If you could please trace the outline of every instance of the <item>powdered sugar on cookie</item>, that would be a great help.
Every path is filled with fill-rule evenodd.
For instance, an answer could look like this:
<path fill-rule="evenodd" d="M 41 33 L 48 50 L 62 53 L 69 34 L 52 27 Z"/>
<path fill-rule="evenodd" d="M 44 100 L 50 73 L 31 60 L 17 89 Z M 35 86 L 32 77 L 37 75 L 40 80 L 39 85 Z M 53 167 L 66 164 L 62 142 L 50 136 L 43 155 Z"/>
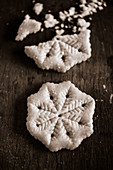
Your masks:
<path fill-rule="evenodd" d="M 68 35 L 60 36 L 56 36 L 51 40 L 43 43 L 39 43 L 38 46 L 32 45 L 34 46 L 25 46 L 25 52 L 27 56 L 33 59 L 37 65 L 39 67 L 43 69 L 51 69 L 56 70 L 59 72 L 65 72 L 75 65 L 76 64 L 86 60 L 91 56 L 90 40 L 90 30 L 84 30 L 86 31 L 82 31 L 78 34 Z"/>

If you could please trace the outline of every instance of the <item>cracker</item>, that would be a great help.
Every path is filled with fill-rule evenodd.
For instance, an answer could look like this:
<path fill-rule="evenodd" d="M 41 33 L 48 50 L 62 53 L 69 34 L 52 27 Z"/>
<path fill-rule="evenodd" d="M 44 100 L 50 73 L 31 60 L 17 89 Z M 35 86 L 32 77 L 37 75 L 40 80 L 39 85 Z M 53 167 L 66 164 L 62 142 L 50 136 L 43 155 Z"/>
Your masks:
<path fill-rule="evenodd" d="M 39 68 L 46 69 L 48 70 L 49 69 L 57 70 L 59 72 L 65 72 L 75 65 L 76 64 L 86 60 L 90 57 L 91 57 L 91 51 L 89 39 L 90 39 L 90 30 L 86 29 L 87 30 L 82 31 L 78 34 L 69 35 L 59 36 L 54 37 L 52 40 L 43 43 L 39 43 L 38 46 L 32 45 L 34 46 L 25 46 L 25 52 L 27 56 L 33 59 Z"/>
<path fill-rule="evenodd" d="M 58 84 L 50 83 L 49 82 L 42 85 L 42 86 L 38 92 L 30 96 L 27 101 L 28 111 L 27 123 L 26 123 L 28 131 L 29 131 L 32 136 L 39 140 L 48 148 L 53 152 L 56 151 L 60 150 L 64 148 L 72 150 L 78 147 L 84 139 L 90 136 L 93 132 L 93 116 L 95 107 L 95 103 L 94 99 L 90 96 L 82 92 L 73 84 L 69 81 L 65 81 L 63 82 Z"/>
<path fill-rule="evenodd" d="M 19 27 L 17 35 L 15 39 L 17 41 L 22 41 L 25 37 L 26 39 L 26 36 L 32 33 L 34 33 L 38 32 L 41 28 L 41 22 L 39 22 L 33 19 L 32 18 L 31 20 L 29 15 L 26 15 L 24 20 Z"/>

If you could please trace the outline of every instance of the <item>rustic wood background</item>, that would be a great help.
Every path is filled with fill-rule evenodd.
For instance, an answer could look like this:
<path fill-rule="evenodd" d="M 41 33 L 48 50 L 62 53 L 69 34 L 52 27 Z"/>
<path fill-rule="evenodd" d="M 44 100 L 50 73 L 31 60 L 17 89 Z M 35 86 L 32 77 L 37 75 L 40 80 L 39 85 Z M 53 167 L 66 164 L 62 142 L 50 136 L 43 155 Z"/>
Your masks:
<path fill-rule="evenodd" d="M 1 170 L 45 170 L 109 170 L 113 169 L 113 103 L 110 105 L 110 96 L 113 92 L 113 6 L 112 1 L 108 1 L 108 7 L 98 13 L 93 15 L 91 23 L 91 31 L 92 57 L 87 61 L 77 65 L 64 74 L 53 71 L 42 71 L 41 69 L 37 68 L 33 61 L 24 54 L 23 50 L 25 45 L 39 44 L 38 42 L 49 40 L 53 36 L 54 32 L 49 30 L 42 33 L 38 33 L 35 35 L 31 35 L 22 42 L 16 42 L 14 39 L 16 35 L 18 27 L 24 18 L 25 14 L 29 14 L 36 19 L 41 19 L 32 12 L 33 4 L 31 0 L 0 0 L 0 167 Z M 89 138 L 85 139 L 79 147 L 72 151 L 66 150 L 62 150 L 52 154 L 42 143 L 32 137 L 27 130 L 25 125 L 27 113 L 26 99 L 31 94 L 38 91 L 42 84 L 43 83 L 48 81 L 53 82 L 60 82 L 66 80 L 70 80 L 81 90 L 91 95 L 96 101 L 96 107 L 94 117 L 94 134 Z M 57 12 L 63 8 L 68 8 L 75 2 L 70 0 L 58 0 L 37 1 L 45 4 L 44 8 L 45 10 L 42 14 L 44 17 L 44 12 L 46 13 L 48 9 L 51 9 L 53 13 L 58 14 Z M 103 87 L 105 85 L 105 90 Z"/>

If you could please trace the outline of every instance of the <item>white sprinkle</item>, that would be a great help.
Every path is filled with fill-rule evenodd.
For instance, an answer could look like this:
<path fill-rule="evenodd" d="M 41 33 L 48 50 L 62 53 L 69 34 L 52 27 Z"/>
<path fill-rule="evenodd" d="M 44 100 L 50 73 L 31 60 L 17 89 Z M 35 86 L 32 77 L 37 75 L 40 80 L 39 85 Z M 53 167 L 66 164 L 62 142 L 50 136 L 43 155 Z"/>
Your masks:
<path fill-rule="evenodd" d="M 45 31 L 44 30 L 44 28 L 41 28 L 41 32 Z"/>
<path fill-rule="evenodd" d="M 78 31 L 82 31 L 86 30 L 86 27 L 87 29 L 90 25 L 90 23 L 85 21 L 84 19 L 79 18 L 77 21 L 77 25 L 79 26 Z"/>
<path fill-rule="evenodd" d="M 57 31 L 60 27 L 59 26 L 55 26 L 55 28 Z"/>
<path fill-rule="evenodd" d="M 106 89 L 106 85 L 104 84 L 103 83 L 103 88 Z"/>
<path fill-rule="evenodd" d="M 62 22 L 61 27 L 62 28 L 64 28 L 64 24 Z"/>
<path fill-rule="evenodd" d="M 110 97 L 110 104 L 112 104 L 113 96 L 113 94 L 111 94 Z"/>
<path fill-rule="evenodd" d="M 24 10 L 21 10 L 21 13 L 24 13 Z"/>
<path fill-rule="evenodd" d="M 102 2 L 97 1 L 97 4 L 101 6 L 102 4 Z"/>
<path fill-rule="evenodd" d="M 105 9 L 101 6 L 97 7 L 100 9 L 98 10 L 102 10 Z"/>
<path fill-rule="evenodd" d="M 64 30 L 62 29 L 60 30 L 56 30 L 56 34 L 58 35 L 62 35 L 64 32 Z"/>
<path fill-rule="evenodd" d="M 90 23 L 85 21 L 84 19 L 80 19 L 80 17 L 77 21 L 77 25 L 81 27 L 86 27 L 86 28 L 90 26 Z"/>
<path fill-rule="evenodd" d="M 103 87 L 107 93 L 106 85 L 103 84 Z"/>
<path fill-rule="evenodd" d="M 35 0 L 33 0 L 32 3 L 35 3 Z"/>
<path fill-rule="evenodd" d="M 46 14 L 45 17 L 46 20 L 44 22 L 46 28 L 51 28 L 55 26 L 55 25 L 59 23 L 54 17 L 52 14 Z"/>
<path fill-rule="evenodd" d="M 61 10 L 59 13 L 59 18 L 63 21 L 65 21 L 66 17 L 67 17 L 66 14 L 64 14 Z"/>
<path fill-rule="evenodd" d="M 75 13 L 75 7 L 71 7 L 69 10 L 69 16 L 73 16 Z"/>
<path fill-rule="evenodd" d="M 26 20 L 29 20 L 30 18 L 31 17 L 27 14 L 25 17 Z"/>
<path fill-rule="evenodd" d="M 72 17 L 68 17 L 67 21 L 68 20 L 70 23 L 72 21 Z"/>
<path fill-rule="evenodd" d="M 51 10 L 48 10 L 49 13 L 51 13 Z"/>
<path fill-rule="evenodd" d="M 67 16 L 69 16 L 69 13 L 66 11 L 64 11 L 64 14 Z"/>
<path fill-rule="evenodd" d="M 89 3 L 89 6 L 94 8 L 98 8 L 98 5 L 94 3 L 90 2 L 92 3 Z"/>
<path fill-rule="evenodd" d="M 96 101 L 101 102 L 105 101 L 102 99 L 96 99 Z"/>
<path fill-rule="evenodd" d="M 73 34 L 74 33 L 77 31 L 77 27 L 75 25 L 72 30 Z"/>
<path fill-rule="evenodd" d="M 107 5 L 105 1 L 103 4 L 106 8 Z"/>
<path fill-rule="evenodd" d="M 65 24 L 65 28 L 68 28 L 67 24 L 66 26 Z"/>
<path fill-rule="evenodd" d="M 75 14 L 73 17 L 75 18 L 82 17 L 82 15 L 80 14 Z"/>
<path fill-rule="evenodd" d="M 33 8 L 33 9 L 38 16 L 42 11 L 43 9 L 43 4 L 39 3 L 36 3 Z"/>

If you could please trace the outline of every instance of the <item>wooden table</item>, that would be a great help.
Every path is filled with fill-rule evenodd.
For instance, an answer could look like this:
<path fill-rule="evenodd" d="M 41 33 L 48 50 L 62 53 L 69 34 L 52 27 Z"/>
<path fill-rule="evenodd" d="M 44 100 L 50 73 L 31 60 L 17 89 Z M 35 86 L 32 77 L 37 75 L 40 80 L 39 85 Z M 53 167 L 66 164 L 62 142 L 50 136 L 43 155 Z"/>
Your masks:
<path fill-rule="evenodd" d="M 38 33 L 35 35 L 29 35 L 23 42 L 16 42 L 14 39 L 16 35 L 18 27 L 23 20 L 26 13 L 38 19 L 32 10 L 33 4 L 31 0 L 0 0 L 0 82 L 0 155 L 1 170 L 45 170 L 109 170 L 113 169 L 113 103 L 110 104 L 110 96 L 113 92 L 113 9 L 112 2 L 108 0 L 108 7 L 98 13 L 93 15 L 91 23 L 91 31 L 92 57 L 87 61 L 77 65 L 64 74 L 53 71 L 43 71 L 36 66 L 33 60 L 29 58 L 25 55 L 23 50 L 25 45 L 37 44 L 40 42 L 50 39 L 53 35 L 53 31 L 48 30 L 43 33 Z M 84 140 L 78 148 L 72 151 L 66 150 L 62 150 L 52 154 L 42 143 L 32 137 L 26 129 L 27 103 L 26 101 L 28 96 L 33 93 L 38 91 L 38 90 L 44 82 L 60 82 L 65 80 L 70 80 L 81 90 L 92 96 L 96 101 L 96 107 L 94 117 L 94 134 L 90 137 Z M 44 8 L 45 10 L 42 14 L 44 17 L 44 12 L 46 13 L 49 8 L 57 17 L 59 9 L 71 7 L 74 1 L 65 0 L 64 4 L 62 0 L 58 4 L 57 0 L 41 0 L 45 4 Z"/>

